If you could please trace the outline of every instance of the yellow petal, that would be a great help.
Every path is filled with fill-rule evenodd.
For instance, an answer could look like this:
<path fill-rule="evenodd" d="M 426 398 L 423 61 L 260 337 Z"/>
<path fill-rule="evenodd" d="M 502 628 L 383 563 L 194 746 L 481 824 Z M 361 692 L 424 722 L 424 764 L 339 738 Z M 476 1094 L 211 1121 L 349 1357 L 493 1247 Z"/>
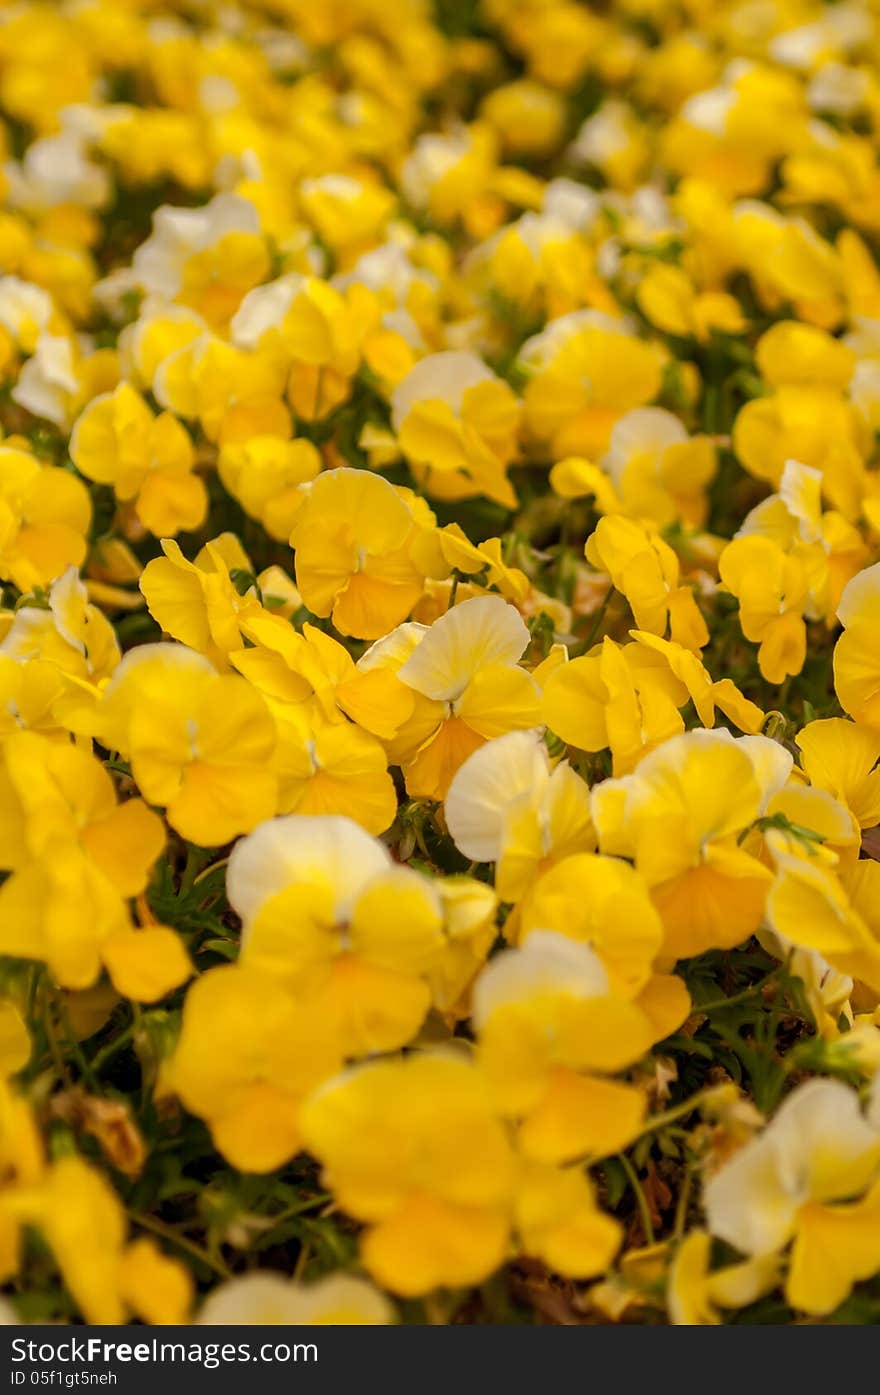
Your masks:
<path fill-rule="evenodd" d="M 174 931 L 162 926 L 151 926 L 139 931 L 120 930 L 109 936 L 101 945 L 101 954 L 115 988 L 123 996 L 137 1002 L 154 1003 L 184 982 L 194 970 L 182 942 Z"/>

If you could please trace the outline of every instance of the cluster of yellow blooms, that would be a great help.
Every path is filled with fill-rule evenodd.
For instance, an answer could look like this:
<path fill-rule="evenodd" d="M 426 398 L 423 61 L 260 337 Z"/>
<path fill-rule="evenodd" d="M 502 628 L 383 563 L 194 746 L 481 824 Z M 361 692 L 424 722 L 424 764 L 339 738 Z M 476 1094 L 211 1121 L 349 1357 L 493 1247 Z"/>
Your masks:
<path fill-rule="evenodd" d="M 877 1320 L 880 1307 L 880 284 L 880 5 L 874 0 L 333 0 L 20 0 L 0 6 L 0 1177 L 0 1320 L 351 1323 L 508 1320 L 515 1305 L 568 1321 Z"/>

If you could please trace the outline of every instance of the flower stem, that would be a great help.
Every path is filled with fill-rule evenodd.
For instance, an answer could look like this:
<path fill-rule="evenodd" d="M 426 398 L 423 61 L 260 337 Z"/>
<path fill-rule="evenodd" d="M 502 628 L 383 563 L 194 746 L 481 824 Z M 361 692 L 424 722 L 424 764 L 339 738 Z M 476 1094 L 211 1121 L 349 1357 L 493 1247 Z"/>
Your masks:
<path fill-rule="evenodd" d="M 652 1245 L 655 1240 L 655 1236 L 647 1199 L 637 1173 L 631 1161 L 624 1153 L 620 1153 L 618 1157 L 625 1172 L 631 1189 L 634 1195 L 638 1208 L 646 1245 Z"/>

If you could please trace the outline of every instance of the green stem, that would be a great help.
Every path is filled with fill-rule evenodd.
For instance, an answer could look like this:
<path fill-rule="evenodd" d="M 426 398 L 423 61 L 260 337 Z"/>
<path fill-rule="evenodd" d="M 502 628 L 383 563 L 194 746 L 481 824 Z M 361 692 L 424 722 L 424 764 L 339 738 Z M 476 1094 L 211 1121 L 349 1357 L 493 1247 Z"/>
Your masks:
<path fill-rule="evenodd" d="M 673 1231 L 674 1243 L 679 1244 L 683 1238 L 687 1220 L 687 1215 L 693 1183 L 693 1166 L 688 1166 L 685 1171 L 677 1203 Z"/>
<path fill-rule="evenodd" d="M 263 1233 L 263 1238 L 288 1220 L 325 1204 L 332 1199 L 332 1193 L 321 1193 L 301 1202 L 286 1208 L 275 1216 L 271 1217 L 271 1223 Z"/>
<path fill-rule="evenodd" d="M 131 1040 L 134 1035 L 136 1024 L 133 1022 L 123 1031 L 109 1043 L 102 1048 L 93 1058 L 91 1064 L 91 1069 L 93 1073 L 99 1072 L 111 1057 Z"/>
<path fill-rule="evenodd" d="M 698 1014 L 708 1014 L 715 1010 L 733 1005 L 746 1000 L 760 993 L 764 987 L 778 976 L 780 966 L 777 966 L 759 981 L 731 997 L 713 999 L 706 1003 L 693 1003 L 693 1011 Z"/>
<path fill-rule="evenodd" d="M 715 1093 L 718 1087 L 712 1086 L 698 1092 L 679 1104 L 662 1113 L 650 1117 L 642 1128 L 637 1136 L 639 1138 L 663 1128 L 680 1118 L 695 1111 L 703 1101 Z"/>
<path fill-rule="evenodd" d="M 655 1236 L 649 1208 L 645 1194 L 637 1173 L 631 1161 L 625 1154 L 621 1152 L 618 1156 L 625 1172 L 631 1189 L 635 1197 L 647 1246 L 654 1244 Z"/>
<path fill-rule="evenodd" d="M 129 1216 L 132 1222 L 141 1228 L 149 1231 L 196 1258 L 224 1279 L 231 1277 L 231 1272 L 220 1259 L 216 1259 L 200 1246 L 187 1239 L 171 1226 L 139 1212 L 129 1211 Z"/>
<path fill-rule="evenodd" d="M 229 862 L 229 858 L 226 857 L 211 863 L 197 874 L 193 882 L 193 886 L 197 886 L 209 875 L 213 872 L 224 866 Z"/>
<path fill-rule="evenodd" d="M 598 634 L 615 589 L 612 585 L 608 590 L 597 612 L 591 629 L 585 643 L 584 653 L 588 652 L 592 646 Z"/>

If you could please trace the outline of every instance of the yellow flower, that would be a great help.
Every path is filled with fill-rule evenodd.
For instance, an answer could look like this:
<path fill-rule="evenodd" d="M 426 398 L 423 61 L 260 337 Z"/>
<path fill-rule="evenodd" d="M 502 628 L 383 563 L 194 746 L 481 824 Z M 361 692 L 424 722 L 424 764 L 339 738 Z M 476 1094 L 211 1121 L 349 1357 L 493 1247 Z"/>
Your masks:
<path fill-rule="evenodd" d="M 230 231 L 221 236 L 210 246 L 194 252 L 185 260 L 181 269 L 181 285 L 175 299 L 181 304 L 195 311 L 213 328 L 223 328 L 228 324 L 247 292 L 266 278 L 270 270 L 270 260 L 264 239 L 259 235 L 243 231 Z"/>
<path fill-rule="evenodd" d="M 581 1166 L 560 1168 L 526 1160 L 520 1167 L 514 1204 L 514 1219 L 521 1248 L 526 1255 L 540 1259 L 555 1273 L 580 1279 L 590 1278 L 604 1272 L 611 1264 L 622 1242 L 621 1225 L 598 1209 L 592 1184 Z"/>
<path fill-rule="evenodd" d="M 835 688 L 842 708 L 858 722 L 874 729 L 880 729 L 880 663 L 877 658 L 876 631 L 877 620 L 880 615 L 880 562 L 862 571 L 850 581 L 844 590 L 837 613 L 844 628 L 835 648 L 833 661 Z"/>
<path fill-rule="evenodd" d="M 87 1323 L 112 1324 L 124 1322 L 125 1309 L 119 1289 L 118 1270 L 127 1229 L 124 1209 L 112 1188 L 99 1172 L 77 1157 L 69 1156 L 54 1162 L 37 1185 L 7 1195 L 0 1204 L 16 1219 L 36 1226 L 44 1237 L 56 1260 L 65 1283 Z"/>
<path fill-rule="evenodd" d="M 750 473 L 778 488 L 787 461 L 793 459 L 822 473 L 824 494 L 848 517 L 855 517 L 863 490 L 862 446 L 856 412 L 843 395 L 855 367 L 854 355 L 845 345 L 816 327 L 785 320 L 773 326 L 759 341 L 755 355 L 762 374 L 772 388 L 771 395 L 752 399 L 743 406 L 734 422 L 733 443 L 737 456 Z"/>
<path fill-rule="evenodd" d="M 590 818 L 588 786 L 564 760 L 552 768 L 548 753 L 537 732 L 510 732 L 487 742 L 464 762 L 452 779 L 443 808 L 451 838 L 462 853 L 474 861 L 496 863 L 495 886 L 502 901 L 518 901 L 541 872 L 569 854 L 594 848 L 596 842 Z"/>
<path fill-rule="evenodd" d="M 403 165 L 399 185 L 407 201 L 418 209 L 427 210 L 439 223 L 451 223 L 459 217 L 473 225 L 477 224 L 480 200 L 484 197 L 495 169 L 495 143 L 489 127 L 475 124 L 447 134 L 425 133 L 416 140 Z"/>
<path fill-rule="evenodd" d="M 63 1280 L 85 1321 L 94 1325 L 123 1323 L 131 1310 L 148 1323 L 185 1323 L 192 1300 L 193 1284 L 189 1272 L 180 1262 L 163 1255 L 152 1241 L 143 1239 L 126 1246 L 127 1221 L 125 1211 L 113 1188 L 96 1169 L 77 1156 L 65 1156 L 52 1163 L 43 1174 L 9 1190 L 0 1199 L 3 1221 L 33 1225 L 40 1231 L 56 1261 Z"/>
<path fill-rule="evenodd" d="M 502 1263 L 507 1250 L 515 1165 L 507 1133 L 492 1108 L 486 1085 L 477 1070 L 462 1057 L 428 1053 L 368 1064 L 326 1083 L 309 1098 L 301 1113 L 304 1141 L 322 1165 L 324 1177 L 343 1209 L 369 1226 L 361 1240 L 361 1258 L 368 1272 L 384 1287 L 405 1296 L 420 1296 L 440 1286 L 454 1287 L 480 1282 Z"/>
<path fill-rule="evenodd" d="M 399 680 L 432 705 L 424 711 L 423 739 L 404 765 L 407 790 L 412 795 L 440 799 L 448 792 L 450 781 L 462 762 L 487 740 L 510 731 L 537 726 L 540 720 L 537 684 L 517 663 L 529 643 L 529 632 L 516 610 L 497 596 L 479 596 L 452 607 L 425 632 L 398 671 Z"/>
<path fill-rule="evenodd" d="M 199 527 L 207 510 L 207 495 L 202 480 L 193 473 L 194 453 L 188 433 L 169 412 L 154 417 L 143 398 L 125 381 L 111 393 L 99 395 L 89 405 L 74 424 L 70 446 L 71 456 L 80 472 L 99 483 L 113 485 L 118 500 L 132 502 L 140 522 L 157 537 Z"/>
<path fill-rule="evenodd" d="M 559 666 L 548 676 L 542 696 L 542 713 L 550 729 L 577 749 L 593 752 L 611 749 L 615 776 L 629 773 L 647 752 L 685 728 L 678 710 L 687 700 L 687 690 L 666 663 L 656 661 L 647 646 L 632 644 L 619 647 L 607 635 L 600 646 L 586 655 Z"/>
<path fill-rule="evenodd" d="M 610 97 L 602 102 L 596 111 L 583 122 L 570 149 L 570 153 L 579 164 L 588 164 L 597 168 L 611 186 L 628 192 L 637 187 L 648 157 L 648 146 L 643 125 L 628 104 L 614 97 Z"/>
<path fill-rule="evenodd" d="M 242 621 L 242 630 L 250 645 L 229 655 L 231 663 L 274 705 L 278 716 L 297 715 L 301 708 L 318 722 L 341 722 L 346 715 L 365 730 L 390 741 L 413 713 L 414 697 L 386 666 L 364 667 L 355 664 L 347 649 L 338 641 L 306 622 L 299 634 L 285 618 L 254 607 Z"/>
<path fill-rule="evenodd" d="M 226 533 L 205 544 L 191 563 L 184 557 L 178 544 L 171 539 L 161 539 L 164 557 L 151 560 L 143 570 L 139 584 L 151 614 L 164 632 L 207 657 L 220 669 L 228 667 L 230 653 L 242 647 L 242 629 L 250 616 L 263 613 L 252 586 L 242 593 L 232 580 L 230 572 L 235 569 L 244 574 L 251 574 L 251 563 L 234 534 Z"/>
<path fill-rule="evenodd" d="M 44 721 L 47 717 L 72 731 L 87 730 L 99 695 L 119 661 L 120 653 L 114 629 L 102 612 L 89 601 L 87 588 L 72 566 L 49 587 L 48 608 L 24 604 L 17 609 L 0 647 L 0 653 L 15 661 L 21 675 L 13 707 L 6 707 L 12 726 L 35 724 L 25 717 L 29 706 L 36 700 Z"/>
<path fill-rule="evenodd" d="M 238 674 L 219 674 L 207 658 L 179 644 L 141 645 L 126 655 L 108 686 L 95 719 L 102 742 L 131 761 L 133 778 L 148 801 L 166 808 L 169 823 L 184 837 L 203 846 L 222 844 L 274 814 L 277 800 L 277 778 L 268 765 L 276 744 L 275 724 L 261 696 Z"/>
<path fill-rule="evenodd" d="M 398 801 L 394 783 L 388 771 L 385 750 L 377 738 L 349 722 L 326 722 L 319 716 L 311 723 L 298 709 L 289 715 L 276 705 L 278 743 L 276 766 L 279 776 L 278 812 L 312 815 L 346 814 L 371 834 L 378 835 L 388 830 L 397 813 Z"/>
<path fill-rule="evenodd" d="M 677 643 L 634 630 L 629 632 L 636 642 L 655 654 L 662 655 L 674 676 L 682 685 L 688 698 L 693 702 L 698 718 L 706 728 L 714 727 L 717 707 L 738 729 L 748 734 L 757 734 L 764 722 L 764 714 L 758 706 L 746 699 L 729 677 L 712 681 L 710 673 L 693 651 Z"/>
<path fill-rule="evenodd" d="M 746 322 L 739 304 L 734 296 L 720 291 L 699 291 L 685 271 L 676 265 L 653 262 L 638 286 L 637 297 L 639 307 L 653 326 L 668 334 L 705 341 L 715 332 L 732 335 L 740 334 L 746 329 Z"/>
<path fill-rule="evenodd" d="M 601 961 L 614 993 L 629 997 L 637 996 L 651 977 L 654 960 L 660 954 L 664 930 L 643 881 L 636 870 L 620 858 L 588 853 L 578 853 L 563 858 L 538 878 L 522 905 L 522 936 L 541 929 L 554 930 L 590 947 Z"/>
<path fill-rule="evenodd" d="M 188 1110 L 206 1120 L 217 1148 L 232 1165 L 245 1172 L 272 1172 L 300 1149 L 299 1107 L 306 1093 L 339 1068 L 343 1057 L 336 1037 L 318 1003 L 298 1000 L 277 978 L 243 964 L 218 967 L 203 974 L 189 990 L 184 1004 L 182 1030 L 175 1051 L 163 1070 L 163 1086 L 177 1094 Z"/>
<path fill-rule="evenodd" d="M 320 1006 L 326 1019 L 333 1022 L 348 1055 L 401 1047 L 415 1036 L 428 1010 L 431 996 L 424 976 L 445 945 L 442 901 L 429 880 L 408 868 L 395 867 L 386 848 L 348 818 L 294 814 L 267 822 L 236 845 L 230 859 L 227 882 L 228 899 L 243 921 L 242 963 L 272 974 Z"/>
<path fill-rule="evenodd" d="M 550 153 L 562 140 L 565 129 L 565 108 L 559 94 L 533 80 L 526 78 L 495 87 L 482 103 L 481 116 L 499 132 L 506 151 L 521 155 L 541 156 Z"/>
<path fill-rule="evenodd" d="M 375 294 L 366 286 L 355 282 L 344 292 L 323 280 L 291 274 L 249 293 L 231 323 L 234 344 L 257 353 L 287 380 L 287 394 L 296 414 L 305 421 L 320 420 L 349 397 L 352 378 L 360 366 L 368 336 L 378 327 L 382 308 Z"/>
<path fill-rule="evenodd" d="M 153 389 L 158 402 L 176 416 L 199 422 L 209 440 L 223 444 L 245 441 L 254 436 L 275 436 L 288 439 L 291 431 L 290 414 L 282 398 L 286 379 L 285 366 L 269 353 L 250 352 L 204 332 L 199 338 L 182 344 L 162 360 L 155 374 Z"/>
<path fill-rule="evenodd" d="M 807 575 L 809 591 L 804 610 L 810 619 L 824 619 L 830 624 L 844 586 L 864 564 L 868 552 L 858 529 L 836 510 L 822 511 L 822 478 L 819 472 L 792 460 L 787 460 L 777 493 L 764 500 L 747 515 L 740 530 L 740 536 L 756 533 L 767 537 L 801 563 Z"/>
<path fill-rule="evenodd" d="M 769 682 L 779 684 L 788 676 L 800 673 L 806 656 L 806 628 L 803 617 L 808 590 L 808 576 L 802 563 L 796 556 L 787 554 L 769 538 L 758 535 L 736 537 L 725 547 L 719 562 L 720 577 L 725 587 L 736 596 L 740 604 L 740 623 L 746 639 L 759 643 L 758 664 L 763 677 Z"/>
<path fill-rule="evenodd" d="M 669 1271 L 667 1289 L 667 1303 L 671 1322 L 676 1325 L 715 1325 L 723 1321 L 718 1308 L 738 1309 L 752 1304 L 776 1287 L 780 1274 L 781 1265 L 776 1255 L 762 1255 L 714 1270 L 710 1269 L 712 1238 L 704 1230 L 693 1230 L 682 1242 L 678 1248 Z"/>
<path fill-rule="evenodd" d="M 328 174 L 320 177 L 304 180 L 300 186 L 301 207 L 305 215 L 323 241 L 350 264 L 359 247 L 370 247 L 381 239 L 382 230 L 394 207 L 394 195 L 379 184 L 340 174 Z"/>
<path fill-rule="evenodd" d="M 675 958 L 698 954 L 711 947 L 729 948 L 747 939 L 760 923 L 771 876 L 767 868 L 738 845 L 737 837 L 759 817 L 770 791 L 785 782 L 792 758 L 769 739 L 755 736 L 732 739 L 728 733 L 695 730 L 670 739 L 642 760 L 633 774 L 595 786 L 592 797 L 592 812 L 601 851 L 633 858 L 664 923 L 666 953 Z M 767 761 L 766 790 L 755 762 L 759 760 Z"/>
<path fill-rule="evenodd" d="M 607 448 L 615 422 L 626 412 L 649 403 L 659 394 L 666 355 L 660 347 L 637 339 L 632 324 L 588 309 L 562 316 L 524 345 L 519 359 L 529 377 L 524 396 L 525 423 L 529 432 L 550 450 L 551 458 L 558 460 L 569 456 L 598 457 Z"/>
<path fill-rule="evenodd" d="M 766 1129 L 737 1153 L 707 1184 L 704 1197 L 710 1231 L 745 1253 L 757 1257 L 775 1255 L 793 1241 L 785 1286 L 786 1298 L 793 1307 L 819 1317 L 831 1312 L 847 1297 L 855 1281 L 873 1276 L 880 1268 L 880 1196 L 876 1180 L 880 1161 L 880 1135 L 861 1114 L 857 1093 L 837 1081 L 814 1080 L 799 1086 L 784 1102 Z"/>
<path fill-rule="evenodd" d="M 117 986 L 142 1001 L 153 1001 L 183 981 L 190 973 L 189 960 L 176 935 L 162 926 L 134 932 L 126 901 L 144 891 L 149 873 L 165 842 L 161 820 L 137 798 L 118 805 L 111 777 L 96 758 L 82 748 L 47 741 L 31 732 L 20 732 L 6 741 L 0 783 L 3 789 L 4 866 L 13 872 L 0 889 L 0 903 L 3 907 L 0 941 L 4 953 L 45 961 L 61 985 L 83 989 L 95 982 L 103 962 Z"/>
<path fill-rule="evenodd" d="M 436 533 L 436 541 L 443 556 L 450 566 L 463 575 L 484 575 L 486 584 L 497 589 L 504 598 L 513 604 L 522 605 L 528 598 L 532 588 L 528 576 L 519 568 L 509 566 L 504 557 L 504 546 L 501 538 L 490 538 L 476 546 L 469 541 L 459 524 L 453 523 Z"/>
<path fill-rule="evenodd" d="M 470 876 L 452 875 L 437 880 L 435 886 L 440 896 L 444 918 L 445 945 L 427 969 L 426 974 L 434 1005 L 440 1012 L 453 1019 L 470 1016 L 469 990 L 475 976 L 485 962 L 497 936 L 496 917 L 498 899 L 492 888 Z"/>
<path fill-rule="evenodd" d="M 247 199 L 221 192 L 200 208 L 175 208 L 164 204 L 155 211 L 152 234 L 139 245 L 132 260 L 133 281 L 150 295 L 162 301 L 178 303 L 197 313 L 203 320 L 218 327 L 226 324 L 246 292 L 265 278 L 269 271 L 269 254 L 259 230 L 259 218 L 252 204 Z"/>
<path fill-rule="evenodd" d="M 4 741 L 10 734 L 22 729 L 36 731 L 49 738 L 67 741 L 70 736 L 56 712 L 56 705 L 65 693 L 66 685 L 63 675 L 53 664 L 37 658 L 18 660 L 0 647 L 0 741 Z"/>
<path fill-rule="evenodd" d="M 56 467 L 43 465 L 27 451 L 3 444 L 0 448 L 0 577 L 13 583 L 22 593 L 49 585 L 71 565 L 79 568 L 86 556 L 86 537 L 92 518 L 91 502 L 85 486 L 70 472 Z"/>
<path fill-rule="evenodd" d="M 801 762 L 812 786 L 826 791 L 845 804 L 862 828 L 871 828 L 880 822 L 880 771 L 876 768 L 880 760 L 880 732 L 840 718 L 832 718 L 807 723 L 794 739 L 801 752 Z"/>
<path fill-rule="evenodd" d="M 189 1270 L 183 1263 L 164 1254 L 151 1238 L 141 1237 L 128 1245 L 121 1258 L 119 1277 L 120 1292 L 124 1302 L 147 1323 L 159 1325 L 180 1325 L 188 1322 L 195 1291 L 194 1280 Z"/>
<path fill-rule="evenodd" d="M 868 984 L 875 992 L 880 993 L 880 920 L 877 897 L 880 892 L 880 866 L 869 859 L 856 861 L 852 867 L 835 869 L 823 864 L 819 858 L 794 854 L 784 847 L 778 835 L 772 835 L 771 844 L 777 864 L 777 874 L 767 899 L 767 918 L 770 925 L 785 942 L 819 953 L 825 961 L 841 973 Z"/>
<path fill-rule="evenodd" d="M 394 487 L 370 472 L 343 468 L 323 473 L 314 481 L 295 517 L 291 541 L 296 551 L 296 581 L 306 606 L 317 616 L 330 616 L 340 634 L 373 639 L 385 634 L 408 615 L 424 588 L 424 576 L 414 558 L 415 525 L 410 509 Z"/>
<path fill-rule="evenodd" d="M 124 376 L 143 389 L 153 389 L 159 367 L 178 350 L 199 340 L 203 336 L 205 327 L 201 317 L 180 305 L 149 301 L 141 305 L 138 318 L 121 332 L 119 342 Z"/>
<path fill-rule="evenodd" d="M 218 472 L 225 487 L 241 504 L 249 516 L 260 521 L 270 537 L 278 541 L 288 541 L 297 512 L 302 503 L 300 485 L 315 479 L 321 469 L 321 458 L 315 446 L 305 439 L 290 441 L 276 436 L 251 436 L 246 440 L 223 445 L 218 458 Z"/>
<path fill-rule="evenodd" d="M 664 409 L 645 407 L 628 412 L 619 418 L 610 434 L 608 451 L 600 463 L 619 496 L 621 510 L 634 519 L 648 519 L 659 528 L 664 528 L 679 520 L 694 527 L 704 523 L 707 507 L 707 489 L 716 472 L 716 448 L 710 438 L 702 435 L 690 437 L 678 417 Z M 618 511 L 602 508 L 603 513 Z"/>
<path fill-rule="evenodd" d="M 0 1161 L 3 1169 L 4 1187 L 0 1194 L 0 1274 L 4 1283 L 16 1276 L 22 1257 L 22 1224 L 7 1204 L 14 1189 L 31 1186 L 39 1182 L 44 1172 L 45 1162 L 43 1142 L 32 1109 L 26 1100 L 14 1092 L 4 1076 L 0 1081 Z"/>
<path fill-rule="evenodd" d="M 585 545 L 585 557 L 593 567 L 608 574 L 617 590 L 625 596 L 632 609 L 638 629 L 663 636 L 668 624 L 672 640 L 689 649 L 701 649 L 708 640 L 708 631 L 691 589 L 680 584 L 680 567 L 677 555 L 659 535 L 630 519 L 614 516 L 600 519 L 595 530 Z"/>
<path fill-rule="evenodd" d="M 422 358 L 395 388 L 391 401 L 392 423 L 402 451 L 418 481 L 434 498 L 461 499 L 481 494 L 511 509 L 517 501 L 505 471 L 516 455 L 519 406 L 510 387 L 495 376 L 477 356 L 462 352 L 447 352 Z"/>
<path fill-rule="evenodd" d="M 654 1042 L 653 1023 L 637 1004 L 614 993 L 601 960 L 590 947 L 551 930 L 532 930 L 521 948 L 502 952 L 480 973 L 473 990 L 473 1020 L 478 1042 L 477 1060 L 489 1083 L 499 1111 L 518 1121 L 518 1140 L 524 1154 L 542 1162 L 563 1163 L 588 1154 L 598 1156 L 619 1151 L 635 1136 L 644 1115 L 645 1099 L 640 1089 L 604 1078 L 638 1061 Z"/>
<path fill-rule="evenodd" d="M 527 212 L 515 222 L 506 224 L 480 251 L 479 262 L 482 271 L 483 264 L 492 289 L 522 313 L 540 313 L 543 308 L 551 319 L 585 305 L 592 305 L 613 313 L 616 304 L 596 271 L 594 254 L 576 216 L 569 219 L 565 200 L 570 192 L 563 181 L 551 181 L 544 192 L 541 212 Z M 585 202 L 591 196 L 583 190 Z"/>

